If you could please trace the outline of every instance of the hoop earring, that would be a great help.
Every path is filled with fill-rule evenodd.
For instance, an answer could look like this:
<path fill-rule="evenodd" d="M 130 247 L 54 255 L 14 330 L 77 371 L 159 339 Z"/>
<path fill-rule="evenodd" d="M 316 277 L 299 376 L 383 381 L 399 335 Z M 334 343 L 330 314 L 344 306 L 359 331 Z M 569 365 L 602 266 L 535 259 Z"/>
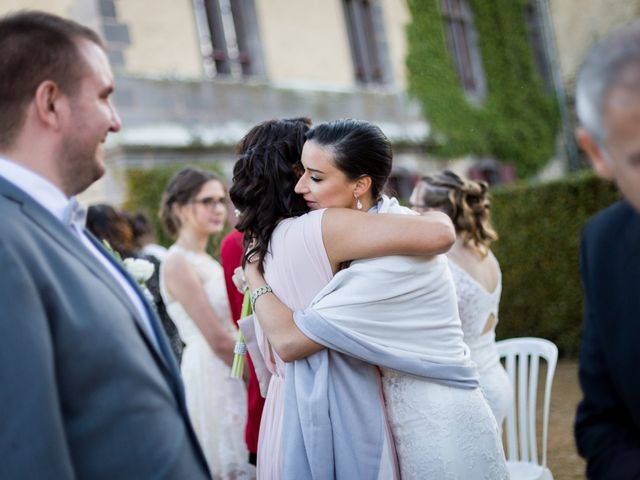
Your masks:
<path fill-rule="evenodd" d="M 356 207 L 358 210 L 362 210 L 363 206 L 360 200 L 356 194 L 354 192 L 354 197 L 356 200 Z"/>

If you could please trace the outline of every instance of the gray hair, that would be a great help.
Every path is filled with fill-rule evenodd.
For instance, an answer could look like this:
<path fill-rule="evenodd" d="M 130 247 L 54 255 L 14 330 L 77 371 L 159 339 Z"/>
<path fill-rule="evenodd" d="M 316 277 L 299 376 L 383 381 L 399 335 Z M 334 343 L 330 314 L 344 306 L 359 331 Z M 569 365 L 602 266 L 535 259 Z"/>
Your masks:
<path fill-rule="evenodd" d="M 580 122 L 602 147 L 606 136 L 606 129 L 602 115 L 606 96 L 619 78 L 620 74 L 630 65 L 640 66 L 640 22 L 636 21 L 616 30 L 595 44 L 588 53 L 579 71 L 576 82 L 576 105 L 577 115 Z"/>

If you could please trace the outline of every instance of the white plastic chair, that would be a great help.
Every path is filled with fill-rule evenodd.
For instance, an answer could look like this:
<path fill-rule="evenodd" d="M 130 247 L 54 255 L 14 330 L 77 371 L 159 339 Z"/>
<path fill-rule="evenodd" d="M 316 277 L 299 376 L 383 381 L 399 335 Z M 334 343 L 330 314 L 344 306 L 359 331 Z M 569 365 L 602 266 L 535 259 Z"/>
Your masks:
<path fill-rule="evenodd" d="M 505 367 L 513 387 L 513 401 L 506 418 L 506 435 L 507 465 L 512 480 L 553 480 L 552 472 L 547 468 L 547 446 L 549 411 L 552 382 L 557 362 L 558 350 L 555 344 L 542 338 L 524 337 L 504 340 L 497 342 L 497 347 L 500 357 L 505 359 Z M 538 385 L 539 358 L 545 359 L 547 366 L 544 386 L 541 461 L 539 461 L 536 431 L 536 405 Z"/>

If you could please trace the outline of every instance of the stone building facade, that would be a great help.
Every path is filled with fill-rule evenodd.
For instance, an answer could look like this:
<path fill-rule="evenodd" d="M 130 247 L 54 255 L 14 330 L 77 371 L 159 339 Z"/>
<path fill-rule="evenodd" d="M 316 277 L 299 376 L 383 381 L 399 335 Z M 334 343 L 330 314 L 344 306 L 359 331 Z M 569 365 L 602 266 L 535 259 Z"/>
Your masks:
<path fill-rule="evenodd" d="M 316 122 L 345 117 L 363 118 L 378 124 L 394 143 L 396 177 L 405 180 L 396 183 L 404 196 L 416 174 L 445 166 L 443 162 L 430 158 L 424 150 L 430 141 L 430 127 L 418 104 L 408 97 L 405 61 L 407 49 L 405 29 L 411 15 L 404 0 L 1 0 L 0 15 L 23 8 L 39 9 L 72 18 L 97 30 L 107 41 L 117 84 L 114 101 L 123 122 L 122 132 L 111 136 L 107 144 L 108 174 L 85 194 L 86 201 L 107 201 L 118 204 L 125 198 L 123 174 L 128 167 L 201 162 L 218 162 L 229 179 L 234 159 L 234 145 L 253 124 L 271 118 L 309 116 Z M 534 0 L 549 10 L 556 44 L 557 64 L 563 84 L 570 90 L 575 72 L 591 40 L 640 13 L 640 0 Z M 464 174 L 473 160 L 465 159 L 453 165 Z"/>

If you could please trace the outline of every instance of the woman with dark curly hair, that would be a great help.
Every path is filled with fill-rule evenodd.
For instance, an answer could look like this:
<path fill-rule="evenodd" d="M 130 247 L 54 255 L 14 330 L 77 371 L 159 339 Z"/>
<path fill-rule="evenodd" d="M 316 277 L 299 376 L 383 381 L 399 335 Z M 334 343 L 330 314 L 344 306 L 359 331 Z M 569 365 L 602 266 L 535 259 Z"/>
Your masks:
<path fill-rule="evenodd" d="M 290 119 L 266 121 L 255 126 L 248 132 L 238 144 L 237 149 L 238 155 L 244 155 L 248 150 L 277 138 L 281 141 L 290 141 L 295 145 L 302 144 L 305 134 L 311 124 L 311 119 L 304 117 Z M 239 320 L 241 314 L 244 292 L 239 292 L 233 282 L 233 276 L 236 269 L 243 263 L 243 234 L 235 229 L 222 240 L 220 247 L 220 262 L 224 270 L 228 296 L 232 314 L 235 322 Z M 258 442 L 261 418 L 265 400 L 261 391 L 251 354 L 246 355 L 246 368 L 248 372 L 247 395 L 247 423 L 245 431 L 245 438 L 249 454 L 250 463 L 256 466 L 257 460 Z"/>
<path fill-rule="evenodd" d="M 507 374 L 500 362 L 495 343 L 495 329 L 498 322 L 498 312 L 502 286 L 500 266 L 490 249 L 491 243 L 499 238 L 492 227 L 489 218 L 490 200 L 487 182 L 466 180 L 451 171 L 444 171 L 437 174 L 424 176 L 415 186 L 410 199 L 413 209 L 419 213 L 431 210 L 443 211 L 452 219 L 457 235 L 456 241 L 447 255 L 456 287 L 459 311 L 465 340 L 471 351 L 471 357 L 478 366 L 480 384 L 500 428 L 508 412 L 512 399 L 512 388 Z"/>

